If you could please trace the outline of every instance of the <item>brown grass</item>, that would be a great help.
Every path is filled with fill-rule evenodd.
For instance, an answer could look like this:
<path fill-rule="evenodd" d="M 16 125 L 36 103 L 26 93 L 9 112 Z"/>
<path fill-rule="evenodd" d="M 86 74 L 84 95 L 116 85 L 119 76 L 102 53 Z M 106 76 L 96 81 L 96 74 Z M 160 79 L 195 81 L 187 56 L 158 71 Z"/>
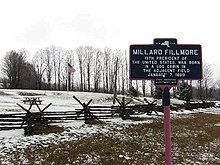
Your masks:
<path fill-rule="evenodd" d="M 4 92 L 4 91 L 0 91 L 0 96 L 4 96 L 11 95 Z"/>
<path fill-rule="evenodd" d="M 36 130 L 32 131 L 32 129 L 30 133 L 30 130 L 28 134 L 26 134 L 26 136 L 37 135 L 44 135 L 52 133 L 60 133 L 64 131 L 64 128 L 62 127 L 57 126 L 53 125 L 49 125 L 45 126 L 42 125 L 42 126 L 34 129 Z"/>
<path fill-rule="evenodd" d="M 35 93 L 23 92 L 19 92 L 18 95 L 23 96 L 38 96 L 43 94 Z"/>
<path fill-rule="evenodd" d="M 114 165 L 124 165 L 135 164 L 139 165 L 156 164 L 165 164 L 164 145 L 164 140 L 163 119 L 154 119 L 153 123 L 148 124 L 144 123 L 136 125 L 112 125 L 104 124 L 110 129 L 109 133 L 104 133 L 100 132 L 86 137 L 80 137 L 76 140 L 65 142 L 60 142 L 57 144 L 51 144 L 47 147 L 43 147 L 42 145 L 34 145 L 23 150 L 14 151 L 10 154 L 11 158 L 11 163 L 18 163 L 21 155 L 31 164 L 34 164 L 39 161 L 40 163 L 46 165 L 53 164 L 83 164 L 87 165 L 91 164 Z M 199 113 L 191 115 L 189 118 L 180 118 L 172 120 L 172 140 L 173 160 L 173 164 L 211 164 L 216 165 L 220 164 L 220 154 L 219 150 L 220 146 L 220 128 L 214 124 L 220 123 L 220 115 Z M 204 155 L 210 155 L 205 157 L 206 159 L 203 158 Z M 101 123 L 102 128 L 104 123 Z M 118 127 L 122 128 L 119 131 Z"/>

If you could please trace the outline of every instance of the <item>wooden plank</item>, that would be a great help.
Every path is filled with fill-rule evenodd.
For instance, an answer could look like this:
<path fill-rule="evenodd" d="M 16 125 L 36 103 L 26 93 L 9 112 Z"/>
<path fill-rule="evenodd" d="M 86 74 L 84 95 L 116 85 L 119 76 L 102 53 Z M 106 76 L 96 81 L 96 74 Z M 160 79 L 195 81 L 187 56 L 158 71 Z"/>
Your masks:
<path fill-rule="evenodd" d="M 0 127 L 0 130 L 6 130 L 19 129 L 23 129 L 25 127 L 17 126 L 8 127 L 4 126 L 6 127 Z"/>
<path fill-rule="evenodd" d="M 24 120 L 21 118 L 17 119 L 19 118 L 0 118 L 0 122 L 20 122 Z"/>
<path fill-rule="evenodd" d="M 81 112 L 81 110 L 76 110 L 78 111 L 47 111 L 42 114 L 48 115 L 59 114 L 75 114 L 79 112 Z"/>
<path fill-rule="evenodd" d="M 90 105 L 89 108 L 102 108 L 100 109 L 105 108 L 109 108 L 109 109 L 113 106 L 111 105 Z"/>
<path fill-rule="evenodd" d="M 17 113 L 13 114 L 0 114 L 0 118 L 4 118 L 11 117 L 16 118 L 17 116 L 17 118 L 25 116 L 25 113 Z"/>
<path fill-rule="evenodd" d="M 22 122 L 3 122 L 5 123 L 0 123 L 1 126 L 10 125 L 20 125 L 21 127 Z"/>

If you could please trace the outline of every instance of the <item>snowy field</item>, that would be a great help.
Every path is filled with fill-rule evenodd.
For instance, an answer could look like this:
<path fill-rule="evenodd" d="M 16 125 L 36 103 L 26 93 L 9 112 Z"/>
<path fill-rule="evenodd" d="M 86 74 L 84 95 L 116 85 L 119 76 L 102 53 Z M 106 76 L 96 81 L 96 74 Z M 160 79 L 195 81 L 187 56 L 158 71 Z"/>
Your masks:
<path fill-rule="evenodd" d="M 116 117 L 111 119 L 102 119 L 110 124 L 105 126 L 93 125 L 85 125 L 83 121 L 74 121 L 66 123 L 60 123 L 59 126 L 64 126 L 65 130 L 64 132 L 57 134 L 53 133 L 45 135 L 24 136 L 24 129 L 18 129 L 6 131 L 0 131 L 0 164 L 10 164 L 11 159 L 9 156 L 11 153 L 19 151 L 22 152 L 27 148 L 33 145 L 40 145 L 46 148 L 51 144 L 57 144 L 61 142 L 69 141 L 73 141 L 83 137 L 89 136 L 93 134 L 102 133 L 102 134 L 111 132 L 113 128 L 119 131 L 125 127 L 129 127 L 129 125 L 139 124 L 146 123 L 152 123 L 155 119 L 164 117 L 161 112 L 159 117 L 154 113 L 150 116 L 145 115 L 138 116 L 146 119 L 142 121 L 136 121 L 126 120 L 126 121 Z M 36 94 L 40 96 L 43 101 L 41 107 L 44 107 L 50 103 L 52 103 L 52 107 L 49 107 L 47 111 L 53 110 L 66 111 L 73 110 L 76 108 L 81 108 L 78 102 L 73 99 L 73 95 L 83 102 L 87 103 L 91 98 L 93 99 L 92 104 L 112 105 L 112 95 L 108 94 L 93 93 L 79 92 L 72 92 L 48 91 L 14 90 L 5 90 L 1 89 L 0 92 L 0 113 L 3 114 L 15 112 L 24 112 L 16 103 L 23 105 L 28 107 L 28 105 L 24 105 L 22 101 L 25 96 L 29 94 L 31 95 Z M 172 119 L 179 118 L 185 118 L 190 117 L 190 114 L 202 112 L 204 113 L 220 115 L 220 108 L 210 108 L 208 109 L 198 109 L 193 111 L 189 111 L 185 110 L 178 112 L 172 112 L 171 116 Z M 21 156 L 17 159 L 19 160 L 18 164 L 29 164 L 28 160 Z M 210 159 L 210 154 L 205 152 L 203 156 L 202 154 L 202 159 Z M 129 156 L 122 153 L 118 158 L 131 159 Z M 41 160 L 40 156 L 38 161 L 36 158 L 35 164 L 41 164 Z M 198 162 L 197 163 L 188 161 L 188 164 L 202 164 Z M 219 163 L 220 165 L 220 157 L 214 157 Z M 172 102 L 181 103 L 181 101 L 176 100 L 172 100 Z M 220 123 L 216 123 L 216 126 L 220 127 Z M 92 160 L 88 160 L 85 164 L 90 162 L 91 164 Z M 119 132 L 116 136 L 120 136 Z M 151 97 L 149 100 L 153 100 Z M 76 161 L 75 164 L 79 164 Z"/>

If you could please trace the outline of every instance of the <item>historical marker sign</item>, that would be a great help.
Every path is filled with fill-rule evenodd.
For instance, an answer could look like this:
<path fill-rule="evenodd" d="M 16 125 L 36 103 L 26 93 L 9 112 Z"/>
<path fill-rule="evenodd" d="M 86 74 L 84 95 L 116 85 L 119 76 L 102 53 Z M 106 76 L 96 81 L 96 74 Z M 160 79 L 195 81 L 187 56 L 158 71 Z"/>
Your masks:
<path fill-rule="evenodd" d="M 162 87 L 163 91 L 163 101 L 164 119 L 165 141 L 165 147 L 166 165 L 172 165 L 171 139 L 171 135 L 170 112 L 170 92 L 169 94 L 170 87 L 177 85 L 178 80 L 182 79 L 185 80 L 191 79 L 193 80 L 198 79 L 202 79 L 202 54 L 201 45 L 177 45 L 177 39 L 154 39 L 154 43 L 150 45 L 130 45 L 130 79 L 137 80 L 151 79 L 155 81 L 155 85 Z"/>
<path fill-rule="evenodd" d="M 197 45 L 187 44 L 181 45 L 177 44 L 177 39 L 154 39 L 154 44 L 148 45 L 130 45 L 130 79 L 137 80 L 151 79 L 155 80 L 155 85 L 176 85 L 178 80 L 183 79 L 183 80 L 190 79 L 194 80 L 198 79 L 202 79 L 202 54 L 201 45 Z"/>

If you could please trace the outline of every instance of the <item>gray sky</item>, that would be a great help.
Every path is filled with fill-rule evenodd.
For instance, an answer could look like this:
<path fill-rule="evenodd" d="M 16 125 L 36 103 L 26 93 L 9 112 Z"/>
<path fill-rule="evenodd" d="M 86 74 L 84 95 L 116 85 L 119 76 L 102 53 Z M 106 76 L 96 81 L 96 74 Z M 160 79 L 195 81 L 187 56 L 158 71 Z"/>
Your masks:
<path fill-rule="evenodd" d="M 33 55 L 38 50 L 45 47 L 53 45 L 57 46 L 61 46 L 66 49 L 73 49 L 79 46 L 86 45 L 90 45 L 96 47 L 103 48 L 107 46 L 113 49 L 129 49 L 129 45 L 134 44 L 152 44 L 154 38 L 177 38 L 179 44 L 202 44 L 203 58 L 206 62 L 211 64 L 216 79 L 220 79 L 220 75 L 218 71 L 220 70 L 220 54 L 218 50 L 219 46 L 220 30 L 219 15 L 220 17 L 219 2 L 216 0 L 186 0 L 182 1 L 174 0 L 77 0 L 8 0 L 6 1 L 0 1 L 0 59 L 4 56 L 8 50 L 19 50 L 23 48 L 27 50 Z"/>

